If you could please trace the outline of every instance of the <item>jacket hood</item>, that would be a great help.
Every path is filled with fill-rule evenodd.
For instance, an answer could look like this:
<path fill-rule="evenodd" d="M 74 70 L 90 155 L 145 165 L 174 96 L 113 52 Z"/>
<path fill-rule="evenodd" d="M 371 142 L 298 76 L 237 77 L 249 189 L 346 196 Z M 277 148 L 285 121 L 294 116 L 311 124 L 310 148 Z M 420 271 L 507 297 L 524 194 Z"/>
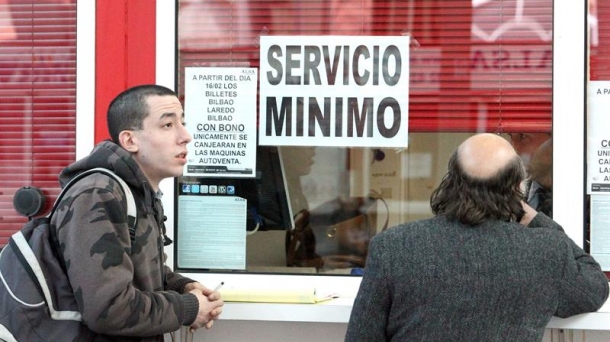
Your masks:
<path fill-rule="evenodd" d="M 82 172 L 93 168 L 100 167 L 108 169 L 114 172 L 133 188 L 144 190 L 144 188 L 150 189 L 147 179 L 130 153 L 112 141 L 106 140 L 95 146 L 91 154 L 73 163 L 62 170 L 59 176 L 59 180 L 62 187 L 71 179 L 78 174 Z"/>

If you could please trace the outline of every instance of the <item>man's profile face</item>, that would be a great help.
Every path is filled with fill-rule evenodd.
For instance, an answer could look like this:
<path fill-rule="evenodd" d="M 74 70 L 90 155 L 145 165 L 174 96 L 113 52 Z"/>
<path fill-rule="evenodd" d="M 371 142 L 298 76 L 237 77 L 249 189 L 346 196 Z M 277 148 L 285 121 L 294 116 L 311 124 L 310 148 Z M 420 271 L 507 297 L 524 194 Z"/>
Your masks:
<path fill-rule="evenodd" d="M 134 131 L 134 138 L 138 149 L 134 156 L 141 168 L 153 185 L 157 185 L 162 180 L 166 178 L 180 176 L 187 159 L 187 150 L 186 146 L 192 139 L 184 124 L 184 114 L 182 106 L 177 97 L 173 96 L 151 96 L 146 99 L 150 111 L 143 121 L 142 129 Z"/>
<path fill-rule="evenodd" d="M 551 136 L 547 133 L 508 133 L 509 140 L 516 152 L 521 157 L 525 164 L 529 164 L 531 158 L 534 153 L 542 143 L 548 140 Z"/>

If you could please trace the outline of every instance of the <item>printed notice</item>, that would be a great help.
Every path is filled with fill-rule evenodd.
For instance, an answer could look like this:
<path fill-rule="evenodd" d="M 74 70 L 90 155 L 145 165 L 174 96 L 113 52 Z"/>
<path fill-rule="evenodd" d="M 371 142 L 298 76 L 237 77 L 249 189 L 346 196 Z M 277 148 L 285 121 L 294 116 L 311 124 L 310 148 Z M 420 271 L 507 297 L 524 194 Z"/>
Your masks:
<path fill-rule="evenodd" d="M 178 268 L 206 269 L 245 269 L 246 251 L 246 210 L 247 200 L 236 196 L 179 196 L 178 201 L 179 215 L 177 235 L 179 243 L 177 252 Z"/>
<path fill-rule="evenodd" d="M 610 195 L 610 137 L 608 134 L 608 127 L 610 127 L 610 81 L 590 81 L 588 89 L 588 108 L 587 131 L 587 193 L 592 194 L 596 193 Z"/>
<path fill-rule="evenodd" d="M 590 237 L 590 253 L 598 262 L 602 268 L 603 271 L 610 271 L 610 197 L 604 195 L 592 194 L 590 201 L 591 228 Z"/>
<path fill-rule="evenodd" d="M 590 253 L 599 263 L 604 271 L 610 271 L 610 140 L 607 130 L 610 125 L 610 81 L 590 81 L 588 88 L 587 151 L 587 192 L 590 196 Z"/>
<path fill-rule="evenodd" d="M 408 143 L 409 67 L 409 54 L 410 36 L 260 36 L 260 121 L 258 137 L 260 145 L 391 147 L 406 148 Z"/>
<path fill-rule="evenodd" d="M 255 68 L 192 67 L 185 70 L 185 117 L 189 131 L 194 139 L 188 146 L 188 159 L 184 171 L 184 176 L 245 177 L 254 177 L 256 169 L 256 137 L 257 107 L 256 103 L 257 89 L 257 72 Z"/>

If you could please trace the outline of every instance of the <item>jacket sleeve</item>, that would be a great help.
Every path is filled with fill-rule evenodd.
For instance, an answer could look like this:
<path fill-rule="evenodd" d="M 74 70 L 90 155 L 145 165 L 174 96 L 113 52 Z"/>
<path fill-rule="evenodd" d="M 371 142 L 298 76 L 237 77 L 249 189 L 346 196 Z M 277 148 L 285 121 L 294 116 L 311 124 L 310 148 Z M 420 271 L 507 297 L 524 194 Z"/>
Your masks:
<path fill-rule="evenodd" d="M 532 220 L 528 225 L 529 228 L 548 228 L 561 231 L 562 232 L 564 232 L 563 228 L 556 222 L 544 214 L 539 212 Z"/>
<path fill-rule="evenodd" d="M 536 228 L 546 227 L 560 231 L 565 250 L 565 260 L 563 273 L 558 285 L 559 292 L 558 301 L 558 306 L 555 315 L 563 318 L 582 313 L 598 311 L 608 298 L 609 290 L 609 285 L 608 280 L 600 266 L 595 260 L 564 233 L 562 227 L 544 214 L 539 213 L 530 223 L 529 227 Z"/>
<path fill-rule="evenodd" d="M 175 291 L 179 293 L 184 293 L 184 288 L 186 284 L 191 283 L 196 281 L 184 276 L 178 273 L 173 271 L 170 267 L 166 266 L 164 268 L 165 272 L 166 282 L 166 290 L 171 291 Z"/>
<path fill-rule="evenodd" d="M 593 258 L 566 236 L 565 239 L 567 254 L 562 280 L 559 287 L 559 299 L 558 308 L 555 315 L 563 318 L 586 312 L 593 312 L 599 310 L 608 298 L 609 290 L 608 280 L 600 266 Z"/>
<path fill-rule="evenodd" d="M 93 331 L 102 334 L 122 336 L 150 336 L 159 335 L 179 329 L 181 325 L 189 325 L 197 315 L 198 307 L 197 298 L 191 294 L 183 294 L 173 291 L 165 291 L 160 280 L 162 256 L 157 256 L 156 260 L 142 261 L 142 265 L 134 264 L 128 252 L 133 253 L 126 221 L 126 206 L 119 187 L 116 183 L 113 189 L 102 177 L 86 177 L 73 186 L 68 192 L 53 218 L 58 230 L 58 236 L 66 265 L 70 282 L 85 324 Z M 134 244 L 135 248 L 157 248 L 154 229 L 151 224 L 143 226 L 147 229 L 137 239 L 143 238 L 144 242 Z M 148 267 L 144 262 L 156 265 L 149 270 L 145 279 L 134 279 L 135 269 L 141 272 L 141 267 Z M 138 221 L 144 220 L 139 216 Z"/>
<path fill-rule="evenodd" d="M 377 236 L 370 241 L 369 248 L 369 253 L 367 259 L 363 277 L 352 309 L 345 339 L 346 342 L 363 341 L 361 342 L 376 341 L 381 342 L 387 340 L 386 334 L 387 322 L 391 305 L 391 300 L 389 288 L 389 284 L 384 275 L 383 265 L 381 258 L 383 248 L 379 245 Z"/>

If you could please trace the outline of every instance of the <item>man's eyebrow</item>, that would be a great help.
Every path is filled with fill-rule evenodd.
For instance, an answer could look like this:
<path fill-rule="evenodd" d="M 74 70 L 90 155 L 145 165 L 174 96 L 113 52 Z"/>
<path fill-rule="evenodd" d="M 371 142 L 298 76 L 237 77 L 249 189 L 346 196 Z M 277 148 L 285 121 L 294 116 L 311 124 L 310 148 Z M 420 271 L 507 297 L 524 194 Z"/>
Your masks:
<path fill-rule="evenodd" d="M 164 113 L 158 118 L 161 120 L 165 119 L 166 118 L 172 118 L 177 117 L 177 114 L 172 112 L 166 112 L 168 113 Z"/>

